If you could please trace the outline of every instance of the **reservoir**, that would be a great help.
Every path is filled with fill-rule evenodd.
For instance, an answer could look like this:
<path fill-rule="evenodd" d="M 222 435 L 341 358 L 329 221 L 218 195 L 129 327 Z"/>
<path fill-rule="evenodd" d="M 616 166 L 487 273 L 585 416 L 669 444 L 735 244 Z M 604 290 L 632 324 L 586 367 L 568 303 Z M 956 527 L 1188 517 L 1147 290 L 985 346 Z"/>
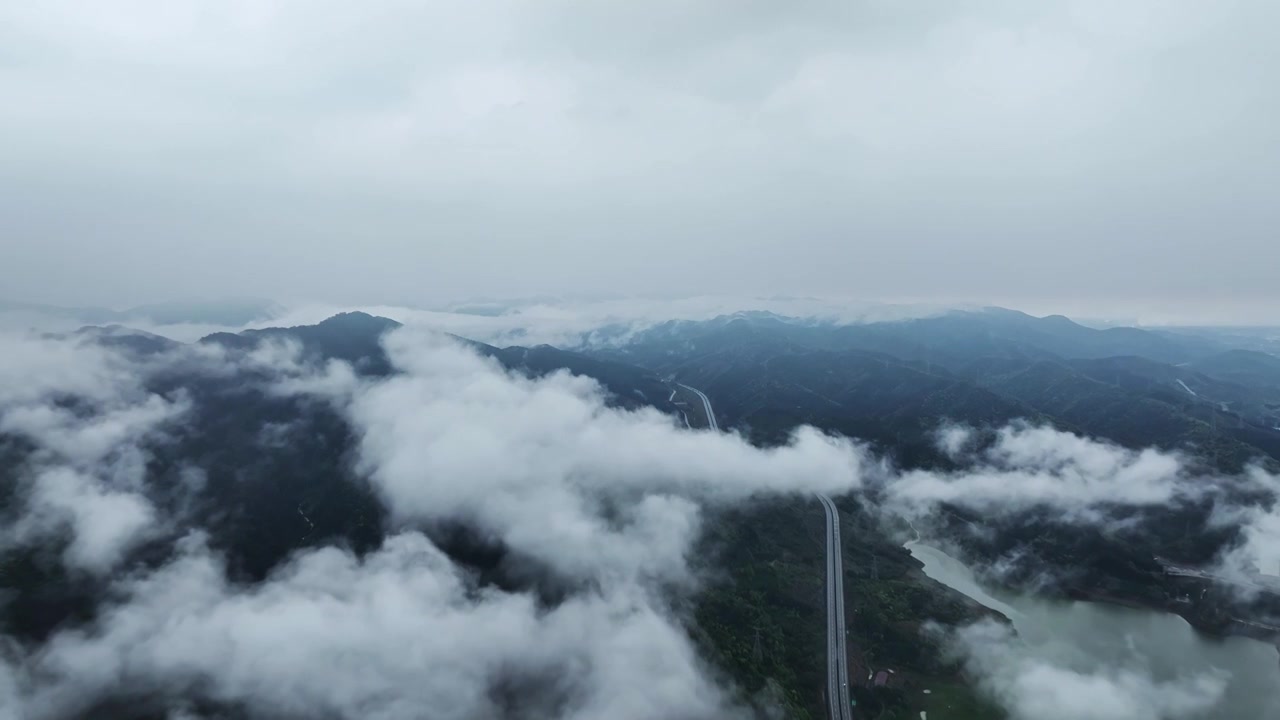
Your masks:
<path fill-rule="evenodd" d="M 1169 695 L 1170 706 L 1179 689 L 1199 680 L 1221 690 L 1207 694 L 1216 698 L 1212 707 L 1181 714 L 1171 711 L 1138 717 L 1205 718 L 1240 720 L 1280 718 L 1280 655 L 1273 645 L 1241 637 L 1218 639 L 1199 634 L 1181 617 L 1167 613 L 1098 603 L 1047 599 L 1013 594 L 984 586 L 967 566 L 937 548 L 912 541 L 905 546 L 924 566 L 925 574 L 1009 618 L 1018 634 L 1016 651 L 1024 658 L 1022 666 L 1041 663 L 1110 682 L 1129 683 L 1135 677 L 1152 677 L 1158 695 Z M 1100 712 L 1096 717 L 1114 717 Z"/>

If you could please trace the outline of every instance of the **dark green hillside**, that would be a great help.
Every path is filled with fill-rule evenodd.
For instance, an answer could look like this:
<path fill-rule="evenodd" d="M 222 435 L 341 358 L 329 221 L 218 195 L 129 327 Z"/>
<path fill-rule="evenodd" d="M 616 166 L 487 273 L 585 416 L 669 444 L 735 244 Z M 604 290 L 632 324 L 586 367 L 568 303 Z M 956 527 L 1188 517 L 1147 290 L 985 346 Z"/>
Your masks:
<path fill-rule="evenodd" d="M 773 500 L 713 514 L 699 553 L 714 580 L 696 601 L 696 637 L 716 664 L 734 678 L 746 699 L 780 701 L 792 718 L 826 718 L 822 695 L 825 675 L 823 513 L 815 499 L 801 497 Z M 848 499 L 840 502 L 844 532 L 845 586 L 851 643 L 852 691 L 864 716 L 916 720 L 922 709 L 943 720 L 993 720 L 1002 714 L 977 697 L 958 667 L 946 660 L 939 638 L 921 631 L 928 620 L 952 627 L 986 616 L 988 611 L 921 574 L 920 566 L 900 544 L 889 539 L 876 520 L 858 503 Z M 870 671 L 895 670 L 895 688 L 873 688 L 865 679 Z M 932 705 L 934 693 L 945 694 L 949 708 Z"/>
<path fill-rule="evenodd" d="M 1167 363 L 1180 363 L 1218 353 L 1223 347 L 1208 339 L 1161 334 L 1134 328 L 1095 329 L 1080 325 L 1062 316 L 1036 317 L 1003 308 L 989 308 L 977 311 L 955 311 L 931 317 L 901 321 L 846 325 L 798 320 L 765 313 L 739 313 L 703 322 L 670 321 L 636 334 L 622 346 L 597 350 L 640 365 L 664 371 L 704 355 L 749 345 L 771 345 L 779 349 L 790 347 L 812 350 L 858 350 L 889 355 L 903 361 L 957 368 L 975 359 L 991 357 L 1023 360 L 1094 358 L 1136 356 Z"/>
<path fill-rule="evenodd" d="M 1242 349 L 1234 349 L 1221 353 L 1193 361 L 1187 365 L 1197 371 L 1220 380 L 1248 387 L 1269 388 L 1280 391 L 1280 357 L 1268 353 Z"/>
<path fill-rule="evenodd" d="M 1011 400 L 944 371 L 931 373 L 886 356 L 857 352 L 798 352 L 778 355 L 740 350 L 702 357 L 681 370 L 677 376 L 711 395 L 724 426 L 744 428 L 758 442 L 771 443 L 782 440 L 795 425 L 806 424 L 879 443 L 883 449 L 911 453 L 930 452 L 933 433 L 942 417 L 977 425 L 1002 424 L 1019 417 L 1037 417 L 1036 410 L 1015 400 Z"/>
<path fill-rule="evenodd" d="M 928 432 L 944 419 L 979 425 L 999 424 L 1018 416 L 1130 446 L 1190 449 L 1216 467 L 1235 471 L 1259 457 L 1280 458 L 1280 399 L 1273 388 L 1223 380 L 1184 362 L 1212 363 L 1220 348 L 1210 340 L 1156 333 L 1132 328 L 1092 329 L 1058 316 L 1038 318 L 1012 311 L 993 308 L 907 321 L 842 326 L 745 313 L 704 322 L 670 322 L 635 336 L 629 345 L 595 351 L 598 356 L 625 359 L 671 374 L 716 396 L 727 426 L 740 426 L 760 441 L 775 442 L 796 424 L 807 423 L 893 448 L 900 458 L 927 457 Z"/>

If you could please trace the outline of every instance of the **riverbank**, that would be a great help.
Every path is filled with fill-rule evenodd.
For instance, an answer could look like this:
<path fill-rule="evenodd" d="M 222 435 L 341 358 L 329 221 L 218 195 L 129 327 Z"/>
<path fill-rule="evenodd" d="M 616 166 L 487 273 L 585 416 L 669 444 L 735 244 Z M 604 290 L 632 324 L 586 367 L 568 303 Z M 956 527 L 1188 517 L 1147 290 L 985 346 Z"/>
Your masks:
<path fill-rule="evenodd" d="M 1280 647 L 1241 635 L 1213 636 L 1201 631 L 1187 619 L 1164 608 L 1152 608 L 1128 599 L 1080 592 L 1073 599 L 1055 599 L 1016 593 L 984 584 L 971 569 L 938 548 L 912 541 L 904 546 L 921 565 L 927 576 L 1008 617 L 1016 632 L 1001 651 L 1016 659 L 1001 678 L 1003 685 L 989 687 L 993 692 L 1010 687 L 1009 676 L 1016 676 L 1026 668 L 1049 668 L 1066 676 L 1076 676 L 1104 685 L 1114 677 L 1141 678 L 1152 688 L 1177 688 L 1197 682 L 1210 684 L 1216 691 L 1205 698 L 1205 711 L 1183 715 L 1189 718 L 1280 718 Z"/>

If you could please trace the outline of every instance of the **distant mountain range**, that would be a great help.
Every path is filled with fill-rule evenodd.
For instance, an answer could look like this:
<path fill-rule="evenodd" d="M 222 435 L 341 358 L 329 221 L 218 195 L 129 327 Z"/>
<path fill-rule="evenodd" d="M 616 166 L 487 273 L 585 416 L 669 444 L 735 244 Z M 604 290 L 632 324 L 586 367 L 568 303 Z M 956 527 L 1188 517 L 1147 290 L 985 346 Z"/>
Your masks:
<path fill-rule="evenodd" d="M 705 321 L 669 321 L 609 342 L 567 350 L 546 346 L 501 348 L 465 339 L 473 348 L 511 368 L 536 376 L 561 369 L 598 379 L 618 404 L 629 407 L 647 404 L 671 413 L 663 378 L 675 377 L 712 393 L 726 426 L 738 426 L 760 442 L 780 441 L 796 424 L 806 423 L 871 440 L 910 459 L 929 450 L 932 430 L 942 418 L 983 426 L 1029 417 L 1130 446 L 1191 447 L 1220 467 L 1237 469 L 1258 456 L 1280 458 L 1280 357 L 1256 350 L 1226 347 L 1222 338 L 1131 328 L 1090 329 L 1059 315 L 1039 318 L 998 307 L 911 320 L 849 325 L 789 318 L 766 312 L 741 312 Z M 244 350 L 270 339 L 293 339 L 313 358 L 344 360 L 370 375 L 393 371 L 379 340 L 399 322 L 357 312 L 339 314 L 316 325 L 216 333 L 199 341 Z M 81 329 L 106 344 L 156 352 L 174 341 L 114 325 Z"/>
<path fill-rule="evenodd" d="M 1230 348 L 1220 338 L 1132 328 L 1090 329 L 1059 315 L 1039 318 L 998 307 L 912 320 L 852 325 L 813 322 L 765 313 L 739 313 L 701 322 L 671 321 L 636 334 L 619 346 L 591 349 L 596 356 L 632 363 L 691 382 L 715 396 L 727 424 L 743 426 L 761 441 L 779 440 L 794 423 L 809 423 L 884 443 L 885 448 L 914 457 L 928 452 L 929 433 L 942 418 L 983 426 L 1025 416 L 1134 447 L 1194 447 L 1218 466 L 1237 469 L 1256 457 L 1280 458 L 1280 358 L 1262 352 Z"/>
<path fill-rule="evenodd" d="M 358 371 L 372 375 L 386 374 L 394 370 L 380 341 L 385 333 L 401 326 L 396 321 L 359 312 L 338 314 L 315 325 L 247 330 L 240 333 L 216 333 L 202 338 L 200 342 L 241 350 L 254 348 L 266 340 L 292 340 L 298 342 L 306 355 L 317 360 L 337 359 L 351 363 Z M 635 408 L 646 405 L 674 414 L 674 407 L 668 401 L 669 390 L 655 373 L 635 366 L 543 345 L 533 347 L 513 346 L 501 348 L 459 337 L 453 336 L 484 356 L 493 358 L 508 368 L 536 378 L 561 369 L 597 380 L 610 394 L 611 402 L 621 407 Z"/>

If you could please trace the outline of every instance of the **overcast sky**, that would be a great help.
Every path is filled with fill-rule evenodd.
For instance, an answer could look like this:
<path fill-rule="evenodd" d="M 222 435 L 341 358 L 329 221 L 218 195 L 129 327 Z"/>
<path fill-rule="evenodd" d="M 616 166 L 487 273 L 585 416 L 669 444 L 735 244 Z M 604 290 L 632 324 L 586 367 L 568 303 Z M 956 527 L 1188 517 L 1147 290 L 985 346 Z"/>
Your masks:
<path fill-rule="evenodd" d="M 559 293 L 816 295 L 1124 309 L 1135 304 L 1210 305 L 1231 312 L 1280 304 L 1279 268 L 1280 106 L 1280 4 L 1272 0 L 975 0 L 847 0 L 792 3 L 757 0 L 390 2 L 177 0 L 101 4 L 45 0 L 0 5 L 0 286 L 8 300 L 117 306 L 177 297 L 247 295 L 354 303 L 433 303 L 465 297 Z"/>

